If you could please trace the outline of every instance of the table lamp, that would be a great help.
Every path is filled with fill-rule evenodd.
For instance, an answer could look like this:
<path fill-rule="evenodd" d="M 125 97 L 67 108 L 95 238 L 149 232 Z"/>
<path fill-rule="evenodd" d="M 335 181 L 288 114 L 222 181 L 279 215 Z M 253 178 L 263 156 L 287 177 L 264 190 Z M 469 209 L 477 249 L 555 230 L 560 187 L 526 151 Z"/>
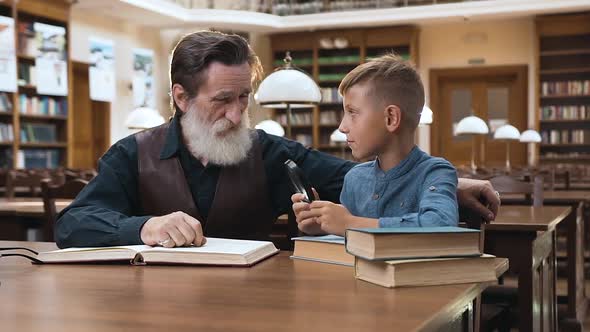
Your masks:
<path fill-rule="evenodd" d="M 286 108 L 287 128 L 287 136 L 292 139 L 291 124 L 291 108 L 308 108 L 321 101 L 321 92 L 318 86 L 310 76 L 292 65 L 292 59 L 289 52 L 287 52 L 284 60 L 285 64 L 283 67 L 279 68 L 265 78 L 260 84 L 254 97 L 255 101 L 263 107 L 274 108 Z"/>
<path fill-rule="evenodd" d="M 263 120 L 255 126 L 255 129 L 260 129 L 264 131 L 268 134 L 270 134 L 282 137 L 286 134 L 283 128 L 278 122 L 271 120 Z"/>
<path fill-rule="evenodd" d="M 519 141 L 523 143 L 528 143 L 529 147 L 533 152 L 534 150 L 534 144 L 539 143 L 543 140 L 542 139 L 540 135 L 537 131 L 530 129 L 525 131 L 520 135 L 520 137 Z M 530 162 L 530 166 L 536 169 L 537 165 L 536 153 L 533 153 Z"/>
<path fill-rule="evenodd" d="M 432 124 L 433 120 L 433 111 L 427 106 L 425 104 L 421 113 L 419 122 L 419 126 L 426 126 Z"/>
<path fill-rule="evenodd" d="M 469 134 L 469 135 L 485 135 L 489 133 L 489 129 L 486 123 L 481 118 L 474 116 L 468 116 L 459 121 L 456 127 L 455 136 Z M 476 139 L 472 136 L 472 143 L 471 166 L 472 174 L 476 174 L 477 168 L 475 161 L 475 157 L 477 146 Z M 483 154 L 483 147 L 482 152 Z"/>
<path fill-rule="evenodd" d="M 165 119 L 161 116 L 157 110 L 151 108 L 145 107 L 138 107 L 131 112 L 127 117 L 125 124 L 130 129 L 141 130 L 150 128 L 158 126 L 165 123 Z"/>
<path fill-rule="evenodd" d="M 520 133 L 518 129 L 511 125 L 507 124 L 498 128 L 494 133 L 493 138 L 496 140 L 502 140 L 506 142 L 506 173 L 510 173 L 511 169 L 510 158 L 510 140 L 520 140 Z"/>
<path fill-rule="evenodd" d="M 335 143 L 339 145 L 341 148 L 341 158 L 346 160 L 345 155 L 345 144 L 347 141 L 347 136 L 338 129 L 335 129 L 330 136 L 330 141 Z"/>

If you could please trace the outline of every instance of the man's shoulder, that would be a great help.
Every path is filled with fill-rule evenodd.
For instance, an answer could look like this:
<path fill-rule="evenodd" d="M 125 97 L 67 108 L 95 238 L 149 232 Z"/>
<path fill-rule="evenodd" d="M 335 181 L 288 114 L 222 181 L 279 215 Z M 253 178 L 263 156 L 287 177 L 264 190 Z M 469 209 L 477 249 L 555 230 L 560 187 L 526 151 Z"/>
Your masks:
<path fill-rule="evenodd" d="M 100 158 L 106 161 L 115 158 L 127 157 L 128 158 L 135 158 L 137 154 L 137 144 L 136 137 L 137 133 L 126 136 L 119 140 L 111 146 L 105 154 Z"/>

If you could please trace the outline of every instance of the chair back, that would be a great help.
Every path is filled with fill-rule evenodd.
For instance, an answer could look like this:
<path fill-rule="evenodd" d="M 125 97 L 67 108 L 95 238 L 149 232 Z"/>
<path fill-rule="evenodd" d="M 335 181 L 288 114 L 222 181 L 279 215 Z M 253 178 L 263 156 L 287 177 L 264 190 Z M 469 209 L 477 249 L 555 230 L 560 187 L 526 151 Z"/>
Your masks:
<path fill-rule="evenodd" d="M 533 182 L 527 182 L 516 179 L 514 177 L 506 175 L 491 177 L 489 180 L 494 188 L 501 194 L 524 194 L 524 199 L 527 204 L 531 204 L 536 207 L 543 205 L 543 181 L 541 176 L 535 176 Z"/>
<path fill-rule="evenodd" d="M 54 184 L 48 179 L 46 179 L 41 182 L 41 189 L 44 206 L 44 210 L 46 221 L 44 227 L 44 236 L 46 241 L 54 241 L 53 234 L 53 229 L 57 218 L 56 199 L 74 199 L 83 188 L 87 185 L 87 181 L 79 179 L 70 180 L 62 184 Z"/>
<path fill-rule="evenodd" d="M 6 180 L 6 199 L 13 199 L 16 194 L 17 188 L 26 188 L 28 196 L 38 196 L 40 189 L 40 185 L 42 180 L 50 177 L 49 173 L 45 172 L 38 171 L 16 170 L 11 170 L 7 173 Z"/>

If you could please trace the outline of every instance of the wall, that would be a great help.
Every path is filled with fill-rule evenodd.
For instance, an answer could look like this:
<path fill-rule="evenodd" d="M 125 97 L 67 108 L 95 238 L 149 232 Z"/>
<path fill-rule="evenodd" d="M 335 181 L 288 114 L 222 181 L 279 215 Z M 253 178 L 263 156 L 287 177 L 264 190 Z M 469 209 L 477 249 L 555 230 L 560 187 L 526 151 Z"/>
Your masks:
<path fill-rule="evenodd" d="M 535 43 L 534 22 L 532 17 L 515 19 L 490 21 L 429 25 L 421 26 L 419 53 L 420 72 L 425 86 L 427 105 L 429 100 L 429 70 L 435 68 L 451 68 L 470 67 L 468 60 L 474 58 L 485 58 L 485 66 L 529 64 L 528 81 L 528 110 L 522 110 L 528 112 L 528 122 L 529 128 L 534 128 L 534 102 L 536 97 L 534 92 L 535 72 Z M 430 151 L 430 131 L 428 127 L 420 129 L 419 138 L 420 146 L 426 151 Z M 436 110 L 434 109 L 434 121 L 436 121 Z M 522 130 L 526 128 L 518 128 Z"/>
<path fill-rule="evenodd" d="M 159 30 L 152 29 L 135 26 L 115 19 L 107 18 L 80 10 L 76 10 L 73 6 L 70 26 L 71 36 L 71 57 L 73 61 L 88 62 L 89 56 L 89 43 L 88 38 L 92 36 L 112 40 L 115 44 L 116 99 L 111 105 L 111 144 L 133 132 L 125 126 L 126 117 L 133 109 L 132 94 L 130 89 L 131 79 L 133 72 L 133 61 L 132 48 L 145 48 L 154 50 L 154 60 L 155 64 L 154 75 L 157 108 L 165 117 L 167 106 L 167 91 L 162 84 L 161 78 L 162 66 L 162 53 L 160 49 Z"/>

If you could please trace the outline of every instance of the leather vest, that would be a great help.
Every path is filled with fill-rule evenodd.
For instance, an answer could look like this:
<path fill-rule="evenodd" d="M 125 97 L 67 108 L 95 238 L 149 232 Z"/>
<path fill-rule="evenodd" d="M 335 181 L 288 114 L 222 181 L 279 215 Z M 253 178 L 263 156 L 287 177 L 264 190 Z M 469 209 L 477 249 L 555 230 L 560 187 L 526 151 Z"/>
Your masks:
<path fill-rule="evenodd" d="M 159 157 L 166 141 L 166 136 L 170 123 L 158 127 L 142 131 L 136 135 L 138 150 L 138 171 L 139 175 L 138 188 L 143 215 L 161 216 L 178 211 L 185 212 L 201 222 L 205 236 L 241 239 L 268 240 L 274 219 L 272 213 L 261 147 L 255 132 L 252 132 L 254 139 L 252 148 L 247 158 L 237 165 L 222 167 L 217 184 L 213 202 L 206 219 L 201 217 L 192 195 L 179 159 L 175 156 L 165 159 Z"/>

